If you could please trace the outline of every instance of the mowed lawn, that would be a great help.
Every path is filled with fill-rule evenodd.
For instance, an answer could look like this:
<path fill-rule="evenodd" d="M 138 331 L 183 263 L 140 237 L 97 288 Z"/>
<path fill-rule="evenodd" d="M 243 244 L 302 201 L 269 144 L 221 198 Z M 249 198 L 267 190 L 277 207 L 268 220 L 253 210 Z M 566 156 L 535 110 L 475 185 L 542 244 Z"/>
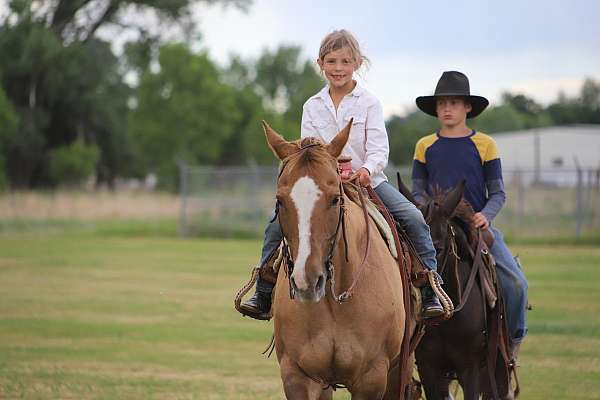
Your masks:
<path fill-rule="evenodd" d="M 37 235 L 1 236 L 0 241 L 0 398 L 53 399 L 282 399 L 283 395 L 275 356 L 268 360 L 260 354 L 269 342 L 273 324 L 240 317 L 233 308 L 233 295 L 248 277 L 250 267 L 257 259 L 260 243 L 253 241 L 112 237 L 66 234 L 50 236 Z M 529 313 L 530 334 L 522 349 L 520 376 L 523 399 L 600 399 L 600 247 L 517 247 L 530 282 L 530 300 L 535 309 Z M 335 395 L 336 399 L 349 398 L 342 390 Z"/>

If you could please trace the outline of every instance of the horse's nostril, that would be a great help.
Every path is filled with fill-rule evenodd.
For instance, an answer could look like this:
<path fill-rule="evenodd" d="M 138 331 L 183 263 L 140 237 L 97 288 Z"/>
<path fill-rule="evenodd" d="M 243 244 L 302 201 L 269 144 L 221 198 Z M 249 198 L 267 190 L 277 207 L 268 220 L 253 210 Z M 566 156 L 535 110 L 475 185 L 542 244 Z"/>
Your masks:
<path fill-rule="evenodd" d="M 292 289 L 297 290 L 297 285 L 296 285 L 294 277 L 292 277 L 294 276 L 290 277 L 290 281 Z"/>
<path fill-rule="evenodd" d="M 325 281 L 325 277 L 323 274 L 319 276 L 316 286 L 316 290 L 318 291 L 322 289 L 324 287 Z"/>

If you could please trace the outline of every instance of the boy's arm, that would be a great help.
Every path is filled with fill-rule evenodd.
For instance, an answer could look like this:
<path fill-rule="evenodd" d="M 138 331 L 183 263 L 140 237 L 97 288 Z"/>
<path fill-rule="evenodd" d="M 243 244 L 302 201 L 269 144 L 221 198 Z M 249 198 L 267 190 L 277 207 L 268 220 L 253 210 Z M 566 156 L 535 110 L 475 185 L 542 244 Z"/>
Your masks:
<path fill-rule="evenodd" d="M 505 202 L 506 198 L 506 194 L 504 188 L 503 179 L 496 179 L 492 180 L 486 181 L 486 185 L 488 193 L 488 199 L 485 206 L 480 212 L 485 216 L 489 223 L 491 223 L 503 206 Z"/>
<path fill-rule="evenodd" d="M 484 207 L 481 212 L 487 219 L 490 224 L 504 204 L 506 199 L 506 195 L 502 175 L 501 160 L 500 160 L 496 143 L 492 140 L 488 146 L 486 153 L 485 160 L 483 165 L 485 182 L 488 194 L 488 199 Z"/>
<path fill-rule="evenodd" d="M 426 167 L 424 149 L 423 143 L 420 140 L 416 145 L 414 155 L 412 173 L 411 177 L 412 181 L 412 193 L 416 201 L 422 204 L 425 203 L 425 196 L 429 182 L 428 172 Z"/>
<path fill-rule="evenodd" d="M 371 176 L 383 171 L 388 162 L 389 148 L 388 138 L 381 104 L 377 101 L 375 104 L 368 108 L 365 131 L 366 131 L 366 141 L 365 148 L 366 150 L 365 161 L 362 167 L 367 169 Z"/>

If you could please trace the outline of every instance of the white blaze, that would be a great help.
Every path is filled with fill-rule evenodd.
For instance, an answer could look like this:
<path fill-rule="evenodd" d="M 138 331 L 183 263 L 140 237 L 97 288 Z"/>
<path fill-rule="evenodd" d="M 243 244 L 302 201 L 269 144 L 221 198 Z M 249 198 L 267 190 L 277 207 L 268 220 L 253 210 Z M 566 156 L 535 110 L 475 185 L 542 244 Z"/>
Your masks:
<path fill-rule="evenodd" d="M 311 251 L 310 239 L 311 231 L 311 216 L 316 202 L 322 193 L 312 178 L 306 176 L 297 180 L 291 191 L 291 197 L 297 210 L 298 218 L 298 226 L 299 240 L 297 257 L 292 275 L 297 287 L 301 290 L 305 290 L 309 287 L 306 280 L 305 265 Z"/>

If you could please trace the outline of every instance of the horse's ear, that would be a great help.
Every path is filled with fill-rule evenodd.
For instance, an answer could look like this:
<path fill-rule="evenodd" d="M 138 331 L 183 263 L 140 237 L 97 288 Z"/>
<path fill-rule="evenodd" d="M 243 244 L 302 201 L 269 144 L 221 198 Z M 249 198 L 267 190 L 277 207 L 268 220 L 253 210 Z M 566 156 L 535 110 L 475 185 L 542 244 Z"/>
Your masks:
<path fill-rule="evenodd" d="M 452 216 L 456 208 L 461 200 L 462 199 L 465 185 L 465 180 L 463 180 L 447 194 L 441 207 L 444 214 L 448 217 Z"/>
<path fill-rule="evenodd" d="M 341 153 L 348 140 L 351 128 L 353 122 L 353 118 L 351 118 L 347 125 L 340 131 L 338 133 L 331 141 L 326 147 L 326 148 L 330 155 L 337 159 Z"/>
<path fill-rule="evenodd" d="M 417 201 L 416 199 L 408 188 L 404 183 L 401 178 L 400 172 L 397 172 L 397 177 L 398 189 L 402 195 L 403 195 L 412 203 L 418 208 L 420 205 Z"/>
<path fill-rule="evenodd" d="M 276 156 L 281 160 L 285 159 L 287 157 L 297 151 L 297 147 L 292 144 L 288 142 L 280 135 L 275 131 L 264 121 L 261 121 L 263 129 L 265 133 L 268 144 L 271 149 Z"/>

